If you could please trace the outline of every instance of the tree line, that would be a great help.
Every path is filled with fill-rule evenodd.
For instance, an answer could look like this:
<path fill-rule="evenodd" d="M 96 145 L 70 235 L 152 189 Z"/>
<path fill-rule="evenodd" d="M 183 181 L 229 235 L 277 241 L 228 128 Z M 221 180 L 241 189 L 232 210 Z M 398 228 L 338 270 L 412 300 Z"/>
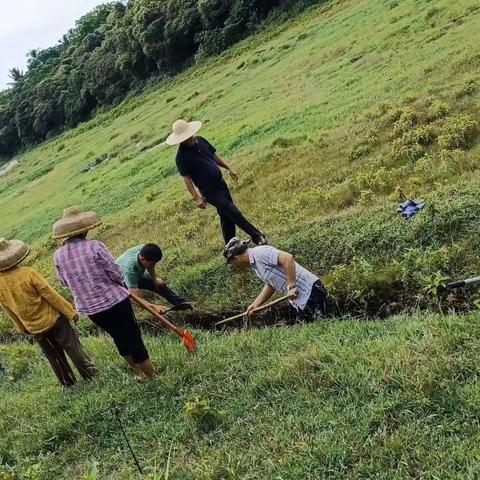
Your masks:
<path fill-rule="evenodd" d="M 128 92 L 144 84 L 150 77 L 176 74 L 184 68 L 205 57 L 215 55 L 257 29 L 276 12 L 304 8 L 321 0 L 130 0 L 126 2 L 116 1 L 101 5 L 79 19 L 76 24 L 56 45 L 46 49 L 30 51 L 27 56 L 27 68 L 25 73 L 16 68 L 10 70 L 11 86 L 0 93 L 0 158 L 6 158 L 23 148 L 36 144 L 91 117 L 97 110 L 119 103 Z"/>

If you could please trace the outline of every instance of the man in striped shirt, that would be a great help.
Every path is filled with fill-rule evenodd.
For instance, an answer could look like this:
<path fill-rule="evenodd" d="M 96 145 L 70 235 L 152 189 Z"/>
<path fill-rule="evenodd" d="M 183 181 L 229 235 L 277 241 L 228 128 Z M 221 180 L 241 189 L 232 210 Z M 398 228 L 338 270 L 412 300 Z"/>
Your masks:
<path fill-rule="evenodd" d="M 277 292 L 288 296 L 290 303 L 297 313 L 298 319 L 305 322 L 312 321 L 317 314 L 326 314 L 326 290 L 318 277 L 297 263 L 291 254 L 266 245 L 248 249 L 248 241 L 242 241 L 235 237 L 225 246 L 224 253 L 228 263 L 239 269 L 252 268 L 257 276 L 266 284 L 259 295 L 250 305 L 247 310 L 248 316 L 254 316 L 257 308 L 263 305 Z"/>

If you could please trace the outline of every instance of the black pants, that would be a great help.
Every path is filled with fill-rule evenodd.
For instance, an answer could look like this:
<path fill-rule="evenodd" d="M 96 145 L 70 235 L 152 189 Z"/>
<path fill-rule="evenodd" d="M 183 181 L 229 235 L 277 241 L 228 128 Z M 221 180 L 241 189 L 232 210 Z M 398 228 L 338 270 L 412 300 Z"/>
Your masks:
<path fill-rule="evenodd" d="M 183 297 L 179 295 L 167 286 L 165 285 L 159 288 L 157 288 L 155 284 L 151 278 L 143 278 L 139 280 L 138 289 L 151 291 L 158 294 L 170 303 L 175 306 L 182 304 L 188 301 Z"/>
<path fill-rule="evenodd" d="M 316 316 L 320 314 L 325 316 L 326 312 L 326 305 L 327 293 L 325 288 L 320 280 L 318 280 L 313 285 L 311 294 L 307 303 L 305 307 L 302 312 L 298 316 L 298 320 L 305 322 L 310 322 L 314 320 Z"/>
<path fill-rule="evenodd" d="M 262 233 L 249 222 L 235 205 L 227 185 L 226 184 L 214 192 L 202 193 L 209 204 L 215 206 L 220 217 L 220 222 L 225 244 L 229 242 L 232 238 L 236 236 L 236 226 L 237 226 L 250 236 L 254 243 L 258 243 L 262 234 Z"/>
<path fill-rule="evenodd" d="M 85 379 L 90 379 L 95 375 L 96 370 L 90 358 L 83 348 L 75 331 L 72 327 L 68 319 L 61 315 L 53 327 L 46 331 L 39 334 L 34 335 L 35 340 L 37 341 L 42 351 L 48 360 L 55 374 L 60 382 L 64 386 L 72 386 L 77 382 L 73 371 L 69 364 L 66 355 L 70 358 L 80 374 Z"/>
<path fill-rule="evenodd" d="M 88 316 L 94 323 L 109 334 L 113 339 L 118 351 L 121 356 L 131 356 L 134 363 L 141 363 L 149 359 L 148 352 L 143 342 L 140 329 L 137 323 L 130 300 L 128 298 L 113 306 L 108 310 Z"/>

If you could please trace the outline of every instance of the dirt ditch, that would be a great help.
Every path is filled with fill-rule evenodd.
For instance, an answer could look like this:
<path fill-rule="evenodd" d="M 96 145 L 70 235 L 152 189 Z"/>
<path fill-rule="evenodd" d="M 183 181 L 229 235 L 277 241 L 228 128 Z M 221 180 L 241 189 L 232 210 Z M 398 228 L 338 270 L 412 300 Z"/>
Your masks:
<path fill-rule="evenodd" d="M 417 300 L 400 296 L 385 298 L 376 297 L 366 302 L 361 302 L 347 298 L 329 298 L 327 307 L 328 311 L 326 318 L 351 320 L 376 321 L 398 314 L 407 314 L 420 311 L 427 311 L 444 314 L 462 314 L 467 313 L 478 308 L 469 292 L 464 289 L 453 293 L 445 292 L 438 297 L 435 302 L 427 305 L 423 304 Z M 216 327 L 217 322 L 242 312 L 232 310 L 207 312 L 200 309 L 189 312 L 178 312 L 167 314 L 167 318 L 177 325 L 209 331 L 224 331 L 294 325 L 297 321 L 294 311 L 286 304 L 271 308 L 252 319 L 239 319 Z M 138 320 L 144 333 L 154 336 L 160 336 L 165 334 L 165 329 L 152 318 L 139 311 Z M 12 331 L 3 331 L 0 335 L 0 344 L 16 343 L 20 340 L 35 341 L 30 337 Z M 101 332 L 92 322 L 81 326 L 79 333 L 83 336 L 97 335 Z"/>

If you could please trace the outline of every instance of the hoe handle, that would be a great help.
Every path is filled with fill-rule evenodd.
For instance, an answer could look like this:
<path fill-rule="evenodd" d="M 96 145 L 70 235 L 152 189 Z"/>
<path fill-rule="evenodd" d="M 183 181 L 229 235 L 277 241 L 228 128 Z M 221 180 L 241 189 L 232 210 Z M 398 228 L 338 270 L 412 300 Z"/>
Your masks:
<path fill-rule="evenodd" d="M 287 300 L 288 300 L 289 296 L 284 296 L 257 308 L 253 311 L 256 313 L 267 309 L 278 304 L 282 303 Z M 216 323 L 215 326 L 218 326 L 229 322 L 235 320 L 245 317 L 248 314 L 245 312 L 242 313 L 228 318 Z"/>
<path fill-rule="evenodd" d="M 163 326 L 177 334 L 179 337 L 183 338 L 183 333 L 180 329 L 170 322 L 164 317 L 155 311 L 147 302 L 136 295 L 130 292 L 129 293 L 130 298 L 138 305 L 145 310 L 152 314 Z"/>
<path fill-rule="evenodd" d="M 478 284 L 480 283 L 480 277 L 474 277 L 467 279 L 453 282 L 448 284 L 446 287 L 448 290 L 452 290 L 460 288 L 466 286 Z"/>

